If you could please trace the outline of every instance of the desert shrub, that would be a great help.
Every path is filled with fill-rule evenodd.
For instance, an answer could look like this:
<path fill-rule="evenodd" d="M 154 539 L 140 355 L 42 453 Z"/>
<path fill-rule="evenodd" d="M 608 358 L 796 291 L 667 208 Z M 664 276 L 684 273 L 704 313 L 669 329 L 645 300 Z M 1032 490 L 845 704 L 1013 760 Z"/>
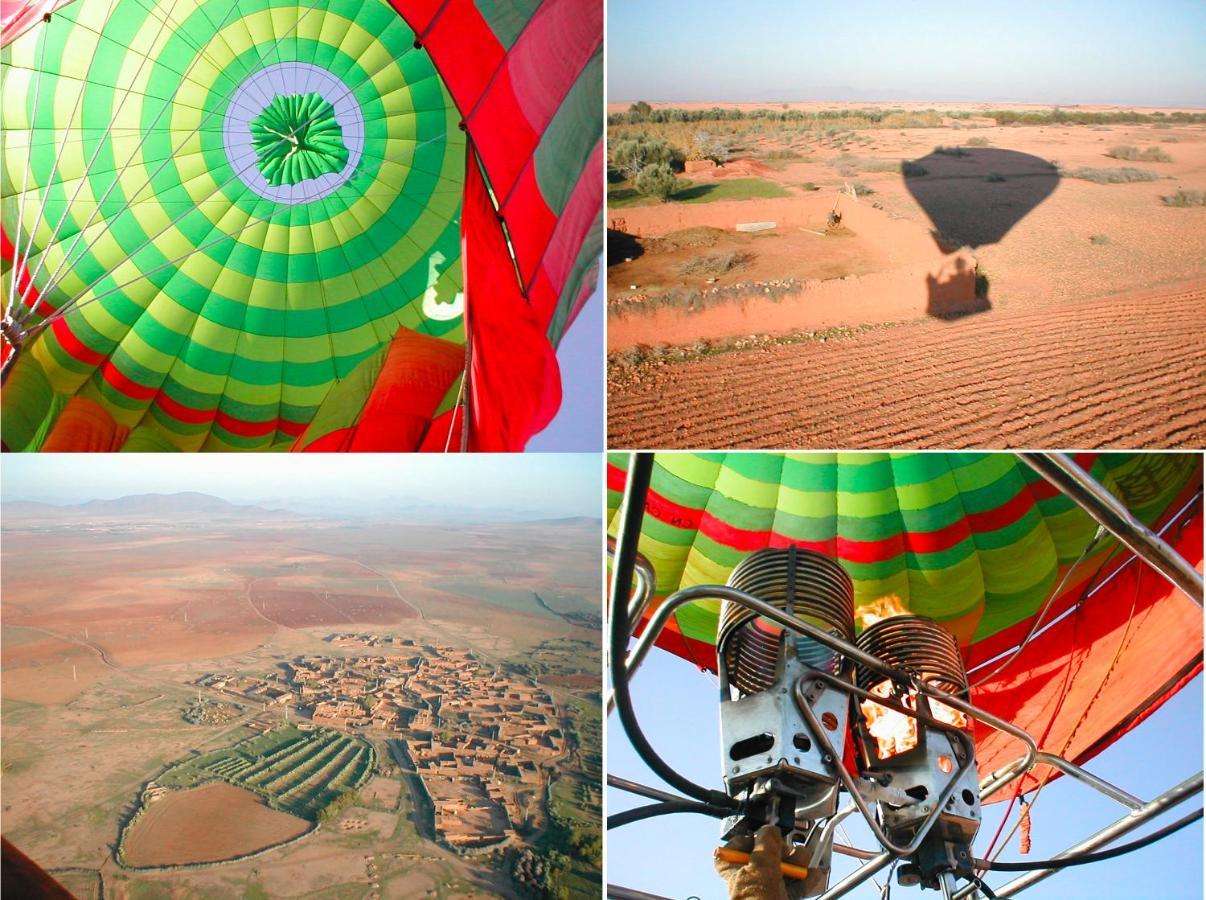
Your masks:
<path fill-rule="evenodd" d="M 900 171 L 900 163 L 895 160 L 863 157 L 848 153 L 842 153 L 826 162 L 826 164 L 837 169 L 841 175 L 848 177 L 860 173 L 896 172 Z"/>
<path fill-rule="evenodd" d="M 955 146 L 939 146 L 934 148 L 934 153 L 958 158 L 965 157 L 970 155 L 969 151 L 961 147 Z"/>
<path fill-rule="evenodd" d="M 640 364 L 644 359 L 644 354 L 640 347 L 637 346 L 626 348 L 611 355 L 609 359 L 609 363 L 618 368 L 630 368 Z"/>
<path fill-rule="evenodd" d="M 979 147 L 987 147 L 991 145 L 990 140 L 986 137 L 979 136 L 970 138 L 965 141 L 966 146 Z"/>
<path fill-rule="evenodd" d="M 1159 139 L 1161 143 L 1179 143 L 1179 139 L 1175 136 L 1167 136 Z"/>
<path fill-rule="evenodd" d="M 701 160 L 710 159 L 719 166 L 728 161 L 732 149 L 730 144 L 722 137 L 705 130 L 695 131 L 688 154 L 691 159 Z"/>
<path fill-rule="evenodd" d="M 876 193 L 874 189 L 862 182 L 856 181 L 851 184 L 851 187 L 857 195 L 870 195 Z"/>
<path fill-rule="evenodd" d="M 639 134 L 616 141 L 609 147 L 610 165 L 629 180 L 635 180 L 641 171 L 649 165 L 664 164 L 672 168 L 681 168 L 682 154 L 666 141 Z"/>
<path fill-rule="evenodd" d="M 734 270 L 747 267 L 753 261 L 753 254 L 746 252 L 731 251 L 724 253 L 710 254 L 689 260 L 678 267 L 677 274 L 682 276 L 715 277 Z"/>
<path fill-rule="evenodd" d="M 1106 156 L 1125 161 L 1172 162 L 1171 156 L 1158 147 L 1153 146 L 1141 151 L 1133 145 L 1119 145 L 1108 149 Z"/>
<path fill-rule="evenodd" d="M 803 159 L 804 155 L 794 148 L 787 148 L 778 148 L 765 151 L 760 154 L 760 158 L 766 160 L 796 160 Z"/>
<path fill-rule="evenodd" d="M 993 172 L 986 176 L 986 181 L 994 183 L 1006 182 L 1006 177 L 998 172 Z"/>
<path fill-rule="evenodd" d="M 1111 242 L 1110 238 L 1104 234 L 1094 234 L 1089 237 L 1090 244 L 1101 246 L 1109 245 Z"/>
<path fill-rule="evenodd" d="M 1083 110 L 1067 110 L 1055 107 L 1049 110 L 1025 110 L 1003 109 L 987 110 L 982 114 L 993 118 L 1001 125 L 1022 125 L 1075 124 L 1087 125 L 1136 124 L 1162 120 L 1191 123 L 1206 120 L 1206 114 L 1176 112 L 1166 118 L 1162 115 L 1127 111 L 1100 112 Z"/>
<path fill-rule="evenodd" d="M 928 170 L 923 166 L 918 163 L 911 161 L 903 161 L 900 165 L 900 170 L 902 175 L 907 178 L 912 177 L 920 177 L 928 174 Z"/>
<path fill-rule="evenodd" d="M 813 182 L 809 181 L 801 184 L 801 188 L 806 191 L 811 192 L 820 190 L 820 186 Z"/>
<path fill-rule="evenodd" d="M 1206 191 L 1178 188 L 1174 194 L 1160 197 L 1162 201 L 1166 206 L 1177 207 L 1195 207 L 1206 206 Z"/>
<path fill-rule="evenodd" d="M 1062 173 L 1065 177 L 1085 180 L 1099 184 L 1110 184 L 1144 182 L 1157 180 L 1160 176 L 1156 173 L 1149 170 L 1138 169 L 1133 167 L 1111 168 L 1101 168 L 1081 167 L 1074 170 L 1066 171 Z"/>
<path fill-rule="evenodd" d="M 634 186 L 638 193 L 646 197 L 654 197 L 663 201 L 667 200 L 674 191 L 677 185 L 676 179 L 672 170 L 667 163 L 660 162 L 643 167 L 634 179 Z"/>
<path fill-rule="evenodd" d="M 945 126 L 949 118 L 966 119 L 980 115 L 995 119 L 999 125 L 1091 125 L 1155 123 L 1195 124 L 1206 122 L 1206 113 L 1178 111 L 1168 115 L 1130 111 L 1099 112 L 1056 108 L 1036 110 L 996 109 L 980 111 L 950 111 L 942 113 L 934 109 L 908 110 L 898 107 L 810 110 L 773 108 L 743 109 L 716 107 L 690 110 L 670 107 L 652 108 L 647 103 L 637 102 L 626 111 L 609 113 L 608 126 L 713 122 L 740 122 L 767 123 L 796 128 L 814 128 L 821 122 L 853 128 L 920 128 Z"/>

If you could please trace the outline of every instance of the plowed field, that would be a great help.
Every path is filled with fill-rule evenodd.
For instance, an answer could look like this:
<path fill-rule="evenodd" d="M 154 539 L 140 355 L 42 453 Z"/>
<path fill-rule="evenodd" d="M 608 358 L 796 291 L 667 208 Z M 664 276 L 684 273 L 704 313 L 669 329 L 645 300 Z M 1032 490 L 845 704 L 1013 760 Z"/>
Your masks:
<path fill-rule="evenodd" d="M 253 793 L 223 782 L 217 782 L 188 790 L 171 792 L 151 805 L 128 833 L 125 843 L 125 859 L 132 866 L 147 867 L 216 861 L 254 852 L 296 837 L 312 826 L 305 820 L 270 808 Z"/>
<path fill-rule="evenodd" d="M 1020 308 L 999 310 L 951 322 L 931 320 L 865 333 L 848 339 L 766 347 L 673 363 L 646 363 L 632 370 L 613 367 L 609 382 L 609 446 L 616 448 L 878 448 L 1000 448 L 1203 447 L 1206 441 L 1206 284 L 1200 280 L 1174 286 L 1064 304 L 1043 310 Z"/>

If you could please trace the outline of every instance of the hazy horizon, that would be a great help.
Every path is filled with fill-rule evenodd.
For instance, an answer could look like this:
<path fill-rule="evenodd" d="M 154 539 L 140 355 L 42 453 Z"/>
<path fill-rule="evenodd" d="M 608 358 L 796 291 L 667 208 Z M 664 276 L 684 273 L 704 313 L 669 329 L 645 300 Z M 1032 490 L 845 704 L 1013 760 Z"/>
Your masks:
<path fill-rule="evenodd" d="M 702 14 L 698 5 L 672 0 L 652 6 L 631 0 L 611 0 L 608 18 L 608 102 L 653 102 L 971 102 L 1191 107 L 1206 107 L 1206 56 L 1199 51 L 1200 36 L 1206 32 L 1206 5 L 1166 0 L 1144 4 L 1095 4 L 1084 1 L 1049 6 L 1028 0 L 1008 6 L 941 1 L 918 7 L 878 0 L 803 7 L 785 0 L 756 0 L 740 5 L 712 4 Z"/>
<path fill-rule="evenodd" d="M 317 455 L 301 454 L 270 455 L 224 454 L 167 455 L 109 454 L 85 460 L 69 455 L 11 455 L 0 460 L 0 502 L 27 501 L 66 505 L 145 494 L 203 493 L 240 505 L 270 505 L 297 510 L 356 508 L 375 515 L 393 506 L 412 508 L 427 505 L 435 509 L 464 509 L 524 518 L 601 517 L 601 464 L 597 454 L 472 454 L 426 455 L 404 454 Z"/>

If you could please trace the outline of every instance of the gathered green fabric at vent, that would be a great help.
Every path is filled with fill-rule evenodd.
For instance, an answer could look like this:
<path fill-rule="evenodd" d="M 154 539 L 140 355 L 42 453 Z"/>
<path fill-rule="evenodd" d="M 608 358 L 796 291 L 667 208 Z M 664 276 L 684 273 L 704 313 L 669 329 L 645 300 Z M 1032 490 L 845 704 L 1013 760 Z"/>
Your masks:
<path fill-rule="evenodd" d="M 303 94 L 277 95 L 250 124 L 258 168 L 271 186 L 291 185 L 326 174 L 340 172 L 348 160 L 348 151 L 343 142 L 342 129 L 336 120 L 333 106 L 317 92 Z"/>

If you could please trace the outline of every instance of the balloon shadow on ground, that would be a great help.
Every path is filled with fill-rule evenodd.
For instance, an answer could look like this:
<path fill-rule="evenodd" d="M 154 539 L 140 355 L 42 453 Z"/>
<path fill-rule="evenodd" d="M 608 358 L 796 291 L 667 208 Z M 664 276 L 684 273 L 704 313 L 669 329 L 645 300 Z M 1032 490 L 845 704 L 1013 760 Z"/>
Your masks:
<path fill-rule="evenodd" d="M 974 271 L 962 255 L 954 259 L 954 271 L 939 276 L 927 275 L 927 304 L 926 313 L 931 317 L 949 321 L 992 309 L 988 296 L 989 281 L 985 274 Z M 969 300 L 969 290 L 974 292 Z"/>
<path fill-rule="evenodd" d="M 976 248 L 1000 242 L 1016 224 L 1052 194 L 1061 179 L 1057 168 L 1051 162 L 1029 154 L 996 148 L 955 147 L 939 148 L 924 157 L 906 163 L 906 188 L 932 221 L 934 240 L 945 253 L 962 247 Z M 970 272 L 964 259 L 955 259 L 956 270 L 945 277 L 926 276 L 929 290 L 928 315 L 943 319 L 953 319 L 990 309 L 987 276 Z M 975 300 L 967 301 L 969 279 L 975 282 Z"/>

